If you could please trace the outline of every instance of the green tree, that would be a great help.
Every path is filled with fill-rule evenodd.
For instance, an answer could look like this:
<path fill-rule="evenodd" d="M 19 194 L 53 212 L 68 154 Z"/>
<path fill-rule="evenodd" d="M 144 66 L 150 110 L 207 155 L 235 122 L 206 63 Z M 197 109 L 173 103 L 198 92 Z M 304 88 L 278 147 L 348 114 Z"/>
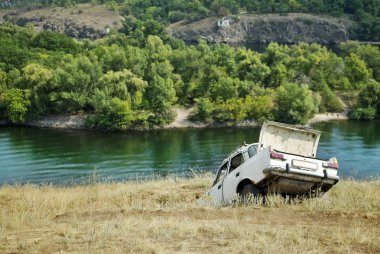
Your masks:
<path fill-rule="evenodd" d="M 272 97 L 268 95 L 261 95 L 257 96 L 247 96 L 245 99 L 245 104 L 247 108 L 247 110 L 248 118 L 253 119 L 254 119 L 260 122 L 264 122 L 266 120 L 273 120 L 274 102 Z"/>
<path fill-rule="evenodd" d="M 97 85 L 97 89 L 104 92 L 105 98 L 119 98 L 120 100 L 127 101 L 132 109 L 139 109 L 142 103 L 142 99 L 145 89 L 148 83 L 139 77 L 126 68 L 121 71 L 116 72 L 110 71 L 108 72 L 101 77 Z M 99 101 L 94 99 L 93 104 L 96 105 Z"/>
<path fill-rule="evenodd" d="M 357 54 L 353 53 L 352 53 L 347 57 L 345 59 L 345 69 L 346 75 L 350 80 L 356 87 L 359 87 L 364 83 L 370 78 L 372 74 L 371 70 L 367 68 L 366 64 Z"/>
<path fill-rule="evenodd" d="M 49 113 L 54 106 L 51 102 L 49 97 L 50 93 L 54 91 L 55 88 L 52 82 L 53 75 L 53 71 L 40 65 L 36 63 L 31 63 L 26 66 L 23 70 L 23 77 L 25 88 L 29 89 L 30 93 L 31 107 L 34 113 L 40 114 L 44 114 Z"/>
<path fill-rule="evenodd" d="M 56 51 L 62 50 L 63 51 L 67 53 L 78 53 L 80 50 L 80 44 L 75 41 L 71 38 L 61 33 L 48 31 L 44 31 L 39 33 L 38 32 L 37 36 L 33 39 L 32 44 L 34 47 L 43 48 L 47 50 Z"/>
<path fill-rule="evenodd" d="M 7 86 L 7 76 L 6 72 L 5 72 L 0 69 L 0 94 L 4 91 L 6 90 Z"/>
<path fill-rule="evenodd" d="M 115 71 L 119 71 L 127 67 L 127 58 L 124 49 L 116 45 L 111 45 L 113 46 L 102 46 L 98 47 L 93 51 L 98 58 L 102 64 L 105 71 L 109 71 L 110 70 Z"/>
<path fill-rule="evenodd" d="M 251 81 L 257 84 L 262 85 L 267 77 L 270 75 L 271 71 L 269 67 L 264 63 L 261 60 L 260 54 L 256 52 L 250 50 L 246 51 L 246 50 L 239 49 L 237 53 L 237 70 L 239 78 L 246 80 Z"/>
<path fill-rule="evenodd" d="M 195 112 L 192 118 L 195 120 L 206 121 L 204 122 L 208 123 L 212 122 L 213 118 L 214 105 L 213 104 L 208 98 L 198 98 L 200 99 L 195 99 Z"/>
<path fill-rule="evenodd" d="M 238 79 L 234 79 L 230 77 L 226 76 L 222 76 L 222 77 L 212 84 L 211 83 L 210 92 L 210 97 L 214 100 L 220 99 L 221 100 L 225 100 L 238 97 L 238 92 L 240 85 L 240 80 Z"/>
<path fill-rule="evenodd" d="M 57 113 L 70 113 L 82 110 L 91 110 L 91 95 L 94 91 L 95 85 L 98 81 L 101 75 L 101 67 L 96 60 L 85 56 L 79 56 L 74 58 L 72 55 L 66 55 L 57 68 L 54 74 L 52 83 L 56 88 L 54 92 L 50 93 L 50 100 L 55 103 L 54 111 Z"/>
<path fill-rule="evenodd" d="M 225 100 L 220 100 L 216 101 L 215 105 L 214 116 L 215 120 L 219 122 L 235 122 L 240 121 L 246 119 L 247 115 L 247 109 L 244 100 L 244 98 L 231 98 L 224 101 Z"/>
<path fill-rule="evenodd" d="M 0 104 L 4 104 L 5 108 L 5 117 L 12 123 L 16 124 L 25 122 L 28 111 L 28 108 L 30 104 L 30 102 L 25 94 L 23 90 L 15 88 L 11 88 L 0 95 Z"/>
<path fill-rule="evenodd" d="M 92 128 L 97 128 L 115 130 L 125 130 L 131 127 L 136 118 L 134 113 L 130 106 L 129 102 L 121 100 L 118 98 L 113 98 L 107 102 L 97 109 L 96 115 L 90 116 L 87 120 L 87 125 Z"/>
<path fill-rule="evenodd" d="M 174 116 L 172 109 L 172 106 L 177 100 L 173 83 L 172 79 L 165 79 L 159 76 L 154 76 L 152 81 L 148 84 L 146 95 L 146 100 L 148 104 L 148 108 L 152 110 L 154 114 L 150 120 L 155 124 L 161 125 L 169 123 L 173 120 Z"/>
<path fill-rule="evenodd" d="M 310 117 L 313 112 L 314 107 L 313 102 L 313 97 L 311 91 L 304 85 L 299 86 L 293 83 L 288 83 L 278 87 L 276 90 L 275 105 L 275 118 L 277 121 L 294 124 L 298 123 L 305 124 Z"/>

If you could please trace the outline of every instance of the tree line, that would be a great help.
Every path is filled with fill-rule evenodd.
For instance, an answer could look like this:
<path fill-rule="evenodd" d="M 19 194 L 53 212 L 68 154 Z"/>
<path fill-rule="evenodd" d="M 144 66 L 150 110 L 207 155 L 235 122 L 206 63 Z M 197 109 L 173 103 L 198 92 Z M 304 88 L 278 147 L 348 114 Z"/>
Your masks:
<path fill-rule="evenodd" d="M 112 129 L 126 129 L 136 127 L 161 126 L 169 123 L 174 119 L 173 109 L 174 105 L 195 105 L 194 120 L 232 123 L 243 120 L 254 119 L 261 121 L 268 119 L 291 123 L 305 123 L 315 112 L 337 112 L 343 109 L 337 94 L 354 94 L 350 117 L 357 119 L 373 119 L 380 113 L 380 52 L 377 47 L 355 43 L 342 44 L 339 56 L 321 45 L 301 43 L 291 46 L 272 43 L 261 53 L 243 48 L 236 48 L 223 44 L 210 45 L 203 41 L 190 46 L 163 33 L 161 37 L 142 33 L 137 29 L 128 34 L 114 32 L 108 37 L 93 41 L 78 41 L 57 32 L 35 32 L 32 27 L 19 27 L 9 24 L 1 24 L 0 32 L 0 117 L 16 124 L 45 115 L 56 114 L 73 114 L 83 112 L 90 115 L 87 121 L 89 127 Z"/>

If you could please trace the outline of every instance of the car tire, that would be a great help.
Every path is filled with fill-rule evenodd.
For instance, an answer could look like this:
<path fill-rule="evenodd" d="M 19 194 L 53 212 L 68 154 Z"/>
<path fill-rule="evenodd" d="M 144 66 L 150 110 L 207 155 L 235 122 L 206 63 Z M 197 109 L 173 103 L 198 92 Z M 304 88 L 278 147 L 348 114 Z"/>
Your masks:
<path fill-rule="evenodd" d="M 255 185 L 251 183 L 250 184 L 246 184 L 243 188 L 241 194 L 241 198 L 243 203 L 247 203 L 254 200 L 255 199 L 262 195 L 260 188 Z"/>

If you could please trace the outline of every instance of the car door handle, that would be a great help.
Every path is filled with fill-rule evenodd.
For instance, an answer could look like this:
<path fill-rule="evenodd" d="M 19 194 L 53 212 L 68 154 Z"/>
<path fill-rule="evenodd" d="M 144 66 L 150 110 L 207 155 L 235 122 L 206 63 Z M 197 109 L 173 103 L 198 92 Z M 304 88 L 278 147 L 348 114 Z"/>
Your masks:
<path fill-rule="evenodd" d="M 218 189 L 220 189 L 222 185 L 220 185 L 219 184 Z"/>
<path fill-rule="evenodd" d="M 240 174 L 240 172 L 237 172 L 236 175 L 237 178 Z"/>

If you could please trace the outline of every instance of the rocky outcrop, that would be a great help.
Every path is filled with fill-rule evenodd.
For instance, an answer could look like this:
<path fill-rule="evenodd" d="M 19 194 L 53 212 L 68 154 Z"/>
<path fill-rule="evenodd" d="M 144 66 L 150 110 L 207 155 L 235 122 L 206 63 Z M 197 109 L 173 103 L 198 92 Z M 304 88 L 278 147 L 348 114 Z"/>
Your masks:
<path fill-rule="evenodd" d="M 78 24 L 69 19 L 63 20 L 57 20 L 52 18 L 36 17 L 19 17 L 7 20 L 19 26 L 24 26 L 29 23 L 29 24 L 33 24 L 36 30 L 40 31 L 44 30 L 47 31 L 51 31 L 63 33 L 71 37 L 79 39 L 95 39 L 103 37 L 107 34 L 107 29 L 99 29 L 83 25 Z"/>
<path fill-rule="evenodd" d="M 0 22 L 8 22 L 22 26 L 28 24 L 32 24 L 36 30 L 40 31 L 44 30 L 60 32 L 72 37 L 79 39 L 96 39 L 104 36 L 108 34 L 110 29 L 118 29 L 122 26 L 123 18 L 116 11 L 109 9 L 106 5 L 86 4 L 77 4 L 77 5 L 65 8 L 63 7 L 50 7 L 7 10 L 0 13 Z"/>
<path fill-rule="evenodd" d="M 201 38 L 212 43 L 218 43 L 222 42 L 229 43 L 262 43 L 277 42 L 283 44 L 292 44 L 300 42 L 327 44 L 344 42 L 348 40 L 348 29 L 351 23 L 344 19 L 340 19 L 328 17 L 323 17 L 306 14 L 288 14 L 287 16 L 273 15 L 244 15 L 240 16 L 240 20 L 228 26 L 218 26 L 217 18 L 209 18 L 199 21 L 191 23 L 181 22 L 170 25 L 168 29 L 171 34 L 186 41 L 195 41 Z"/>

